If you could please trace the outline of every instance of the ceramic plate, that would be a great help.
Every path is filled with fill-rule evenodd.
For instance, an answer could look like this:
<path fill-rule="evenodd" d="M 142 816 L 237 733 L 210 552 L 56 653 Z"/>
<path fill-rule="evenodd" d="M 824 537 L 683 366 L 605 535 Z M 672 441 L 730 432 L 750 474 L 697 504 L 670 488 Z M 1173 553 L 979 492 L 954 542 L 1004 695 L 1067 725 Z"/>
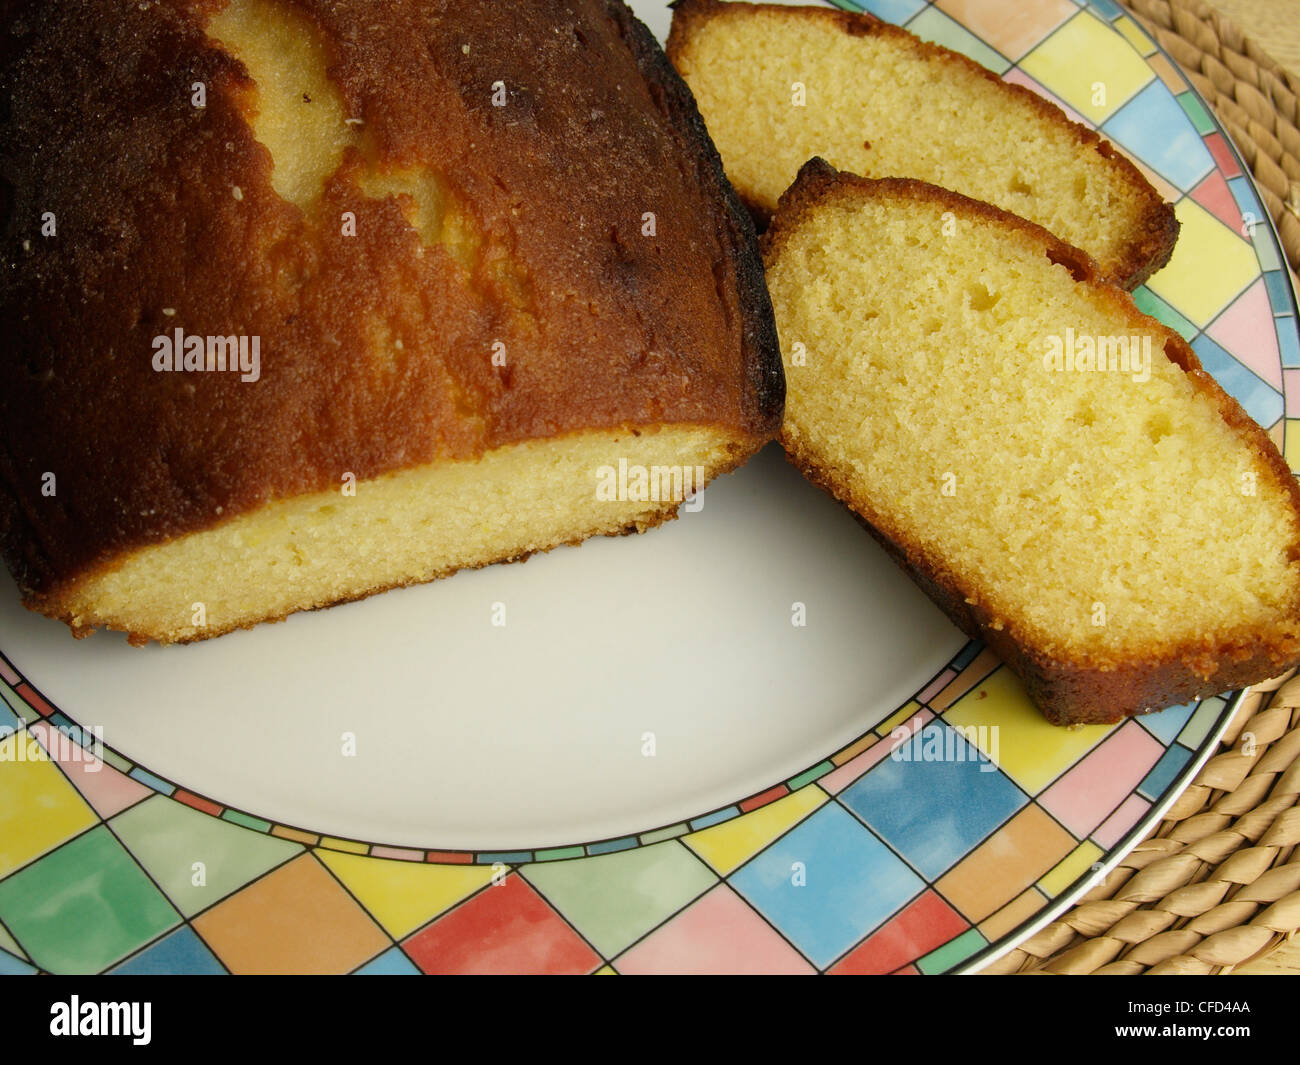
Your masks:
<path fill-rule="evenodd" d="M 938 972 L 977 966 L 1059 911 L 1146 830 L 1212 749 L 1232 704 L 1223 696 L 1113 726 L 1063 730 L 1045 725 L 1010 672 L 951 626 L 843 511 L 803 481 L 772 447 L 703 494 L 703 508 L 643 537 L 602 540 L 186 647 L 133 649 L 113 634 L 75 643 L 62 626 L 23 611 L 7 575 L 0 587 L 0 811 L 0 971 L 252 972 L 593 971 Z M 1205 365 L 1297 462 L 1286 404 L 1300 407 L 1295 309 L 1275 237 L 1233 147 L 1165 55 L 1112 2 L 1060 0 L 875 0 L 864 6 L 1053 99 L 1078 120 L 1100 127 L 1176 206 L 1183 231 L 1173 261 L 1135 294 L 1140 306 L 1186 336 Z M 647 0 L 632 5 L 663 39 L 669 11 Z M 1091 84 L 1105 81 L 1107 104 L 1094 106 Z"/>

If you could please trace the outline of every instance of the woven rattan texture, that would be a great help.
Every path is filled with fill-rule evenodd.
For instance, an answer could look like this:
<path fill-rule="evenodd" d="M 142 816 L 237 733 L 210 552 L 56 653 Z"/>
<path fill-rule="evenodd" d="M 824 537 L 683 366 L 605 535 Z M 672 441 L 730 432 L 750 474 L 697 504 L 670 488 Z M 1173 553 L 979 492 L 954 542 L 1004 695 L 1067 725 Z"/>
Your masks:
<path fill-rule="evenodd" d="M 991 973 L 1034 972 L 1064 974 L 1215 974 L 1263 956 L 1300 929 L 1300 766 L 1300 675 L 1259 685 L 1243 701 L 1215 755 L 1176 802 L 1154 834 L 1141 843 L 1072 910 L 985 970 Z"/>
<path fill-rule="evenodd" d="M 1271 58 L 1260 44 L 1248 37 L 1235 23 L 1200 0 L 1125 0 L 1125 4 L 1181 67 L 1214 110 L 1246 160 L 1265 203 L 1276 224 L 1293 273 L 1300 264 L 1300 79 Z M 1291 16 L 1300 23 L 1300 4 Z"/>

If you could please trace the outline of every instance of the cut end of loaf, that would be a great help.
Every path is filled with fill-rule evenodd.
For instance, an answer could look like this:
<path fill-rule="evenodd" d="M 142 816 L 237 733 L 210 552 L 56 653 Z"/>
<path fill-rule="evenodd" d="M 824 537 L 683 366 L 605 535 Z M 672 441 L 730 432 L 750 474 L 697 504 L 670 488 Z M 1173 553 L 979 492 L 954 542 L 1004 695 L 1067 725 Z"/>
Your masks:
<path fill-rule="evenodd" d="M 916 180 L 867 180 L 811 162 L 787 194 L 763 242 L 790 390 L 782 441 L 795 464 L 857 513 L 897 559 L 962 629 L 985 640 L 1021 673 L 1034 700 L 1057 723 L 1111 720 L 1271 677 L 1300 659 L 1300 491 L 1270 440 L 1208 376 L 1181 337 L 1139 313 L 1126 293 L 1098 281 L 1092 260 L 1021 218 Z M 1054 358 L 1061 340 L 1070 340 L 1072 364 Z M 1082 338 L 1106 356 L 1088 363 Z"/>
<path fill-rule="evenodd" d="M 357 599 L 391 588 L 429 581 L 464 569 L 517 559 L 596 536 L 643 531 L 670 519 L 714 477 L 738 466 L 753 448 L 714 428 L 684 426 L 581 434 L 500 448 L 475 461 L 432 464 L 310 495 L 283 500 L 199 532 L 133 551 L 48 596 L 28 596 L 27 606 L 66 622 L 79 637 L 99 628 L 127 632 L 133 644 L 193 642 L 294 613 Z"/>

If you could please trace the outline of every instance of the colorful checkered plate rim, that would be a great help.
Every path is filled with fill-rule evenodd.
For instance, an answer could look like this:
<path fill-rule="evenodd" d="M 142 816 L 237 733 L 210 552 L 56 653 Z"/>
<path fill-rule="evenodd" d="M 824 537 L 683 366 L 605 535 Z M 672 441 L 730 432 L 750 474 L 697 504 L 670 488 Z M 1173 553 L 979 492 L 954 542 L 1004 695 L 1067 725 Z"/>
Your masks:
<path fill-rule="evenodd" d="M 424 851 L 328 837 L 213 802 L 104 748 L 102 761 L 86 760 L 59 738 L 81 739 L 74 707 L 65 714 L 0 656 L 0 781 L 0 972 L 490 972 L 945 972 L 975 968 L 1061 912 L 1156 821 L 1212 751 L 1236 701 L 1220 696 L 1115 725 L 1063 730 L 1045 724 L 1010 671 L 973 642 L 909 700 L 844 748 L 789 780 L 692 820 L 635 835 L 537 851 Z M 1278 241 L 1235 149 L 1167 56 L 1110 0 L 938 0 L 871 0 L 858 6 L 966 54 L 1003 76 L 1045 95 L 1119 146 L 1176 208 L 1183 232 L 1172 263 L 1134 294 L 1139 306 L 1185 336 L 1207 367 L 1300 468 L 1300 339 Z M 1090 85 L 1104 70 L 1109 103 L 1094 106 Z"/>

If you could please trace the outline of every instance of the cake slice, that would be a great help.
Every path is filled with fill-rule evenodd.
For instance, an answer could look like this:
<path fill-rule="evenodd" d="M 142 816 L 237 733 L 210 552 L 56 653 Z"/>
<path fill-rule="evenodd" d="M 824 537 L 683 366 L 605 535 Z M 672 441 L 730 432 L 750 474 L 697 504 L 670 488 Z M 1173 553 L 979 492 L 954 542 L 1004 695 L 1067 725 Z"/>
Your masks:
<path fill-rule="evenodd" d="M 641 530 L 675 516 L 683 501 L 776 436 L 784 399 L 779 353 L 752 222 L 731 191 L 689 94 L 646 29 L 616 0 L 538 0 L 513 8 L 432 0 L 173 0 L 167 4 L 98 0 L 15 0 L 0 12 L 0 333 L 0 549 L 28 605 L 85 634 L 98 627 L 126 631 L 133 643 L 186 641 L 600 535 Z"/>
<path fill-rule="evenodd" d="M 1300 491 L 1270 439 L 1208 375 L 1182 337 L 1138 312 L 1127 293 L 1099 280 L 1094 262 L 1030 222 L 940 188 L 911 179 L 864 180 L 814 159 L 801 170 L 762 241 L 786 366 L 788 395 L 782 442 L 795 466 L 853 510 L 901 565 L 965 633 L 985 641 L 1022 677 L 1034 702 L 1056 724 L 1100 723 L 1254 683 L 1291 667 L 1300 659 Z"/>
<path fill-rule="evenodd" d="M 669 56 L 692 90 L 733 185 L 761 220 L 768 217 L 804 162 L 818 155 L 838 168 L 870 177 L 916 177 L 998 206 L 1043 225 L 1066 242 L 1090 252 L 1103 277 L 1132 289 L 1169 260 L 1179 228 L 1173 212 L 1133 164 L 1094 132 L 1069 120 L 1057 107 L 1022 86 L 1007 83 L 968 58 L 868 15 L 817 7 L 676 0 L 668 46 Z"/>

